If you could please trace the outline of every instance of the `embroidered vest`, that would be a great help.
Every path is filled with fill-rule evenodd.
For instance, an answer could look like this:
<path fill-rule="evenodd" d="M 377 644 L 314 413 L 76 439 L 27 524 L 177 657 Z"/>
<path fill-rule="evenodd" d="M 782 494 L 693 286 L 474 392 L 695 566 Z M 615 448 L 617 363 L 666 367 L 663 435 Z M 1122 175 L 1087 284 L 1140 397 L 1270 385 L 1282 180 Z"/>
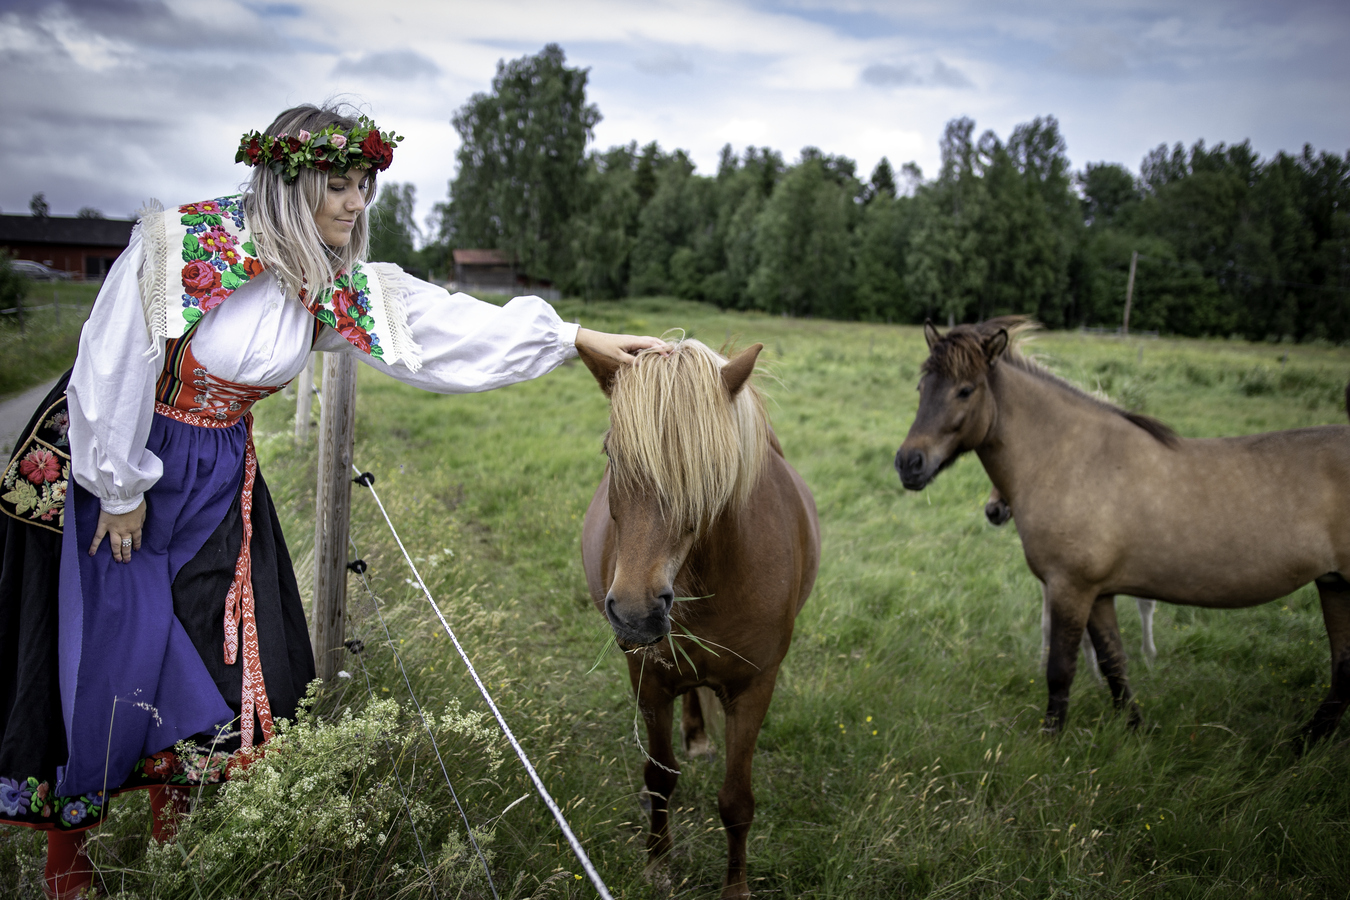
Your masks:
<path fill-rule="evenodd" d="M 140 277 L 141 300 L 151 339 L 176 339 L 182 337 L 201 317 L 229 297 L 234 291 L 266 270 L 257 257 L 253 234 L 246 225 L 242 194 L 182 205 L 167 211 L 154 201 L 141 211 L 140 221 L 145 255 Z M 389 364 L 399 361 L 415 372 L 420 365 L 420 349 L 410 335 L 404 303 L 403 271 L 390 263 L 356 264 L 336 278 L 333 288 L 311 295 L 302 290 L 299 298 L 316 320 L 337 330 L 347 341 L 363 353 Z"/>

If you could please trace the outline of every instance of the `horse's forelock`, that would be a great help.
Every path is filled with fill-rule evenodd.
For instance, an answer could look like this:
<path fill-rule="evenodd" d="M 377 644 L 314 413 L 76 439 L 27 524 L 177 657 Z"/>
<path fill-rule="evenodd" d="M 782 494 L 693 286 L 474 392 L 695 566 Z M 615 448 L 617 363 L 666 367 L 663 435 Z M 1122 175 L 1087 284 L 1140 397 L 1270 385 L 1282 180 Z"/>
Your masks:
<path fill-rule="evenodd" d="M 983 347 L 983 337 L 974 326 L 961 325 L 953 328 L 930 349 L 930 355 L 921 368 L 926 373 L 931 373 L 956 381 L 974 380 L 988 370 L 988 366 Z"/>
<path fill-rule="evenodd" d="M 747 384 L 729 404 L 720 374 L 726 360 L 697 340 L 687 339 L 674 343 L 670 355 L 644 351 L 635 365 L 622 367 L 616 375 L 611 396 L 611 429 L 606 442 L 616 485 L 622 490 L 646 489 L 654 492 L 671 527 L 704 531 L 728 505 L 744 505 L 758 477 L 767 441 L 767 425 L 761 397 L 752 384 Z"/>

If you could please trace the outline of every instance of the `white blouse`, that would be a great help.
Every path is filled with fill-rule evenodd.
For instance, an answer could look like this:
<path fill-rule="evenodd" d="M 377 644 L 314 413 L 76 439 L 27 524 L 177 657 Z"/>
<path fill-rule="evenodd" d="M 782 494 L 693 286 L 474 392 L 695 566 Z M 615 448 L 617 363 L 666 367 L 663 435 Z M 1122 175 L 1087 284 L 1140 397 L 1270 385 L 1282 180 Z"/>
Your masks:
<path fill-rule="evenodd" d="M 105 280 L 80 339 L 79 350 L 67 392 L 73 478 L 100 499 L 102 510 L 115 515 L 133 511 L 162 474 L 162 462 L 146 447 L 153 418 L 155 384 L 163 364 L 163 345 L 153 348 L 143 315 L 138 279 L 143 251 L 139 225 Z M 412 372 L 401 362 L 387 364 L 356 349 L 332 328 L 324 327 L 312 349 L 354 354 L 357 359 L 409 385 L 441 393 L 475 393 L 541 376 L 575 355 L 577 325 L 563 322 L 550 305 L 536 296 L 517 297 L 501 308 L 460 293 L 454 294 L 403 273 L 409 331 L 422 350 L 420 370 Z M 315 320 L 296 297 L 286 297 L 269 271 L 243 285 L 201 320 L 192 338 L 192 354 L 215 377 L 252 386 L 280 386 L 298 376 L 307 362 Z"/>

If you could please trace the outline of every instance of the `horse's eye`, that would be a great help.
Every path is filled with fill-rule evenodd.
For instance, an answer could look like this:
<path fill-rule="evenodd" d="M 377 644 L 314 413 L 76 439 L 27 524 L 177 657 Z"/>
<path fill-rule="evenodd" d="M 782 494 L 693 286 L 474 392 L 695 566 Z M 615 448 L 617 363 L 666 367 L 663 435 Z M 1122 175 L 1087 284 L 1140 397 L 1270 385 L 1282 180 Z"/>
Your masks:
<path fill-rule="evenodd" d="M 975 387 L 968 385 L 961 388 L 958 392 L 958 398 L 963 399 L 968 399 L 973 393 Z"/>

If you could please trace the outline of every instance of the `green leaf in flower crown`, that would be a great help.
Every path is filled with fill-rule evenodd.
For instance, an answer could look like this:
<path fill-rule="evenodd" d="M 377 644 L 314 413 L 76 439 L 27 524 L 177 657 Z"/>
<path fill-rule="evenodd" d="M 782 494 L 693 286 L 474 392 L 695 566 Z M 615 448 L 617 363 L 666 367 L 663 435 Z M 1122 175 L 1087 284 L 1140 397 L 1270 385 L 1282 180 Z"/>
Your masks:
<path fill-rule="evenodd" d="M 195 307 L 188 307 L 183 310 L 183 317 L 189 324 L 194 323 L 202 317 L 202 313 L 201 310 Z"/>
<path fill-rule="evenodd" d="M 335 314 L 330 310 L 325 308 L 320 310 L 316 314 L 316 318 L 321 322 L 331 327 L 337 327 L 337 319 Z"/>
<path fill-rule="evenodd" d="M 231 270 L 226 270 L 221 277 L 221 284 L 224 289 L 233 291 L 239 287 L 246 279 L 242 279 Z"/>
<path fill-rule="evenodd" d="M 200 243 L 194 235 L 189 234 L 184 236 L 183 243 L 183 252 L 182 254 L 184 261 L 203 260 L 209 258 L 211 254 L 202 247 Z"/>

